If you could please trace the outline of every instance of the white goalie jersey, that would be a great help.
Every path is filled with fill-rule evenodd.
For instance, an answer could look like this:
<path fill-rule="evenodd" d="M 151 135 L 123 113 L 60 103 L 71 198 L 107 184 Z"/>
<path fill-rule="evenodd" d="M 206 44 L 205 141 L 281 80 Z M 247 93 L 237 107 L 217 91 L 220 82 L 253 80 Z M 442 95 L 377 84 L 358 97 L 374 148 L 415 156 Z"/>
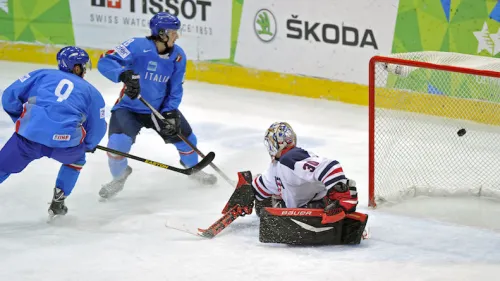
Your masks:
<path fill-rule="evenodd" d="M 290 150 L 281 157 L 279 161 L 274 161 L 264 173 L 258 176 L 253 180 L 252 185 L 255 191 L 257 200 L 261 201 L 274 195 L 281 196 L 285 203 L 287 208 L 293 208 L 304 207 L 308 202 L 322 199 L 330 188 L 340 181 L 346 183 L 347 181 L 342 168 L 338 161 L 328 159 L 317 156 L 301 148 L 295 147 Z"/>

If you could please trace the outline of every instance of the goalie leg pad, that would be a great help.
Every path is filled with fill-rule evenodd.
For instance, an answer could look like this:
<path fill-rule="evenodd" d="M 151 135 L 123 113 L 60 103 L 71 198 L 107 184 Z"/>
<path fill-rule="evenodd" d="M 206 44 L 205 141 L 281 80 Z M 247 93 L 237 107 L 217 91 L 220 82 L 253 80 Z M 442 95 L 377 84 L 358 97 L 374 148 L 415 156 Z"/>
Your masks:
<path fill-rule="evenodd" d="M 369 215 L 357 212 L 356 212 L 346 215 L 343 221 L 342 238 L 342 244 L 360 244 L 368 219 L 368 216 Z"/>
<path fill-rule="evenodd" d="M 271 197 L 269 198 L 267 198 L 261 201 L 260 201 L 257 199 L 255 199 L 255 204 L 254 204 L 256 216 L 257 215 L 259 218 L 262 211 L 265 207 L 271 207 L 272 205 Z"/>
<path fill-rule="evenodd" d="M 279 243 L 295 245 L 337 245 L 342 243 L 343 221 L 344 213 L 339 214 L 340 216 L 338 220 L 332 219 L 327 223 L 322 223 L 324 215 L 324 209 L 284 208 L 264 208 L 261 214 L 260 220 L 259 239 L 261 243 Z"/>

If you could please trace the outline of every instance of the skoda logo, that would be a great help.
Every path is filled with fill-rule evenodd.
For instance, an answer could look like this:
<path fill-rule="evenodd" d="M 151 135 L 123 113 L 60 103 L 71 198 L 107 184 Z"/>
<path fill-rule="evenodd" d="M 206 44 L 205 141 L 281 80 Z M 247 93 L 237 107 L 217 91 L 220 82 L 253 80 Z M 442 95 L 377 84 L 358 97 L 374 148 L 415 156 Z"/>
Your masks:
<path fill-rule="evenodd" d="M 277 30 L 277 25 L 276 20 L 272 12 L 266 9 L 260 9 L 256 14 L 254 20 L 254 29 L 257 36 L 261 41 L 266 42 L 270 42 L 275 38 Z"/>

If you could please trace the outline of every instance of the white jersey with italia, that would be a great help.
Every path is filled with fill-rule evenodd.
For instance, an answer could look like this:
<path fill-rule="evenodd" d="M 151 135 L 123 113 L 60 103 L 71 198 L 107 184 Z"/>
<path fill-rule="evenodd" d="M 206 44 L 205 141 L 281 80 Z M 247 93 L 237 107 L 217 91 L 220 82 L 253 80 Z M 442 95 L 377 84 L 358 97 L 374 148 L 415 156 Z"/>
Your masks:
<path fill-rule="evenodd" d="M 332 160 L 317 156 L 312 153 L 300 148 L 295 147 L 284 154 L 278 161 L 274 161 L 264 173 L 258 176 L 253 180 L 252 185 L 255 191 L 256 197 L 260 201 L 273 195 L 281 196 L 285 203 L 287 208 L 291 208 L 304 207 L 308 202 L 322 199 L 330 188 L 340 181 L 346 183 L 347 181 L 341 166 L 338 161 Z"/>

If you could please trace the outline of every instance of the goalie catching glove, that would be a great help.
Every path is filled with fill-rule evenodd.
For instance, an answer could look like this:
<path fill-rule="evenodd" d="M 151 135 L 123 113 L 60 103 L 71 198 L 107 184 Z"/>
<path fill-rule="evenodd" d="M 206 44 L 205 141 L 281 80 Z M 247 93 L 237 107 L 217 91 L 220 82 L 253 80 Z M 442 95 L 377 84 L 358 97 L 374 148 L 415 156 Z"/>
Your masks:
<path fill-rule="evenodd" d="M 328 215 L 332 215 L 345 211 L 346 214 L 352 213 L 356 211 L 356 207 L 358 203 L 357 196 L 356 182 L 348 178 L 347 183 L 339 182 L 329 189 L 327 194 L 324 199 L 325 201 L 325 213 Z"/>

